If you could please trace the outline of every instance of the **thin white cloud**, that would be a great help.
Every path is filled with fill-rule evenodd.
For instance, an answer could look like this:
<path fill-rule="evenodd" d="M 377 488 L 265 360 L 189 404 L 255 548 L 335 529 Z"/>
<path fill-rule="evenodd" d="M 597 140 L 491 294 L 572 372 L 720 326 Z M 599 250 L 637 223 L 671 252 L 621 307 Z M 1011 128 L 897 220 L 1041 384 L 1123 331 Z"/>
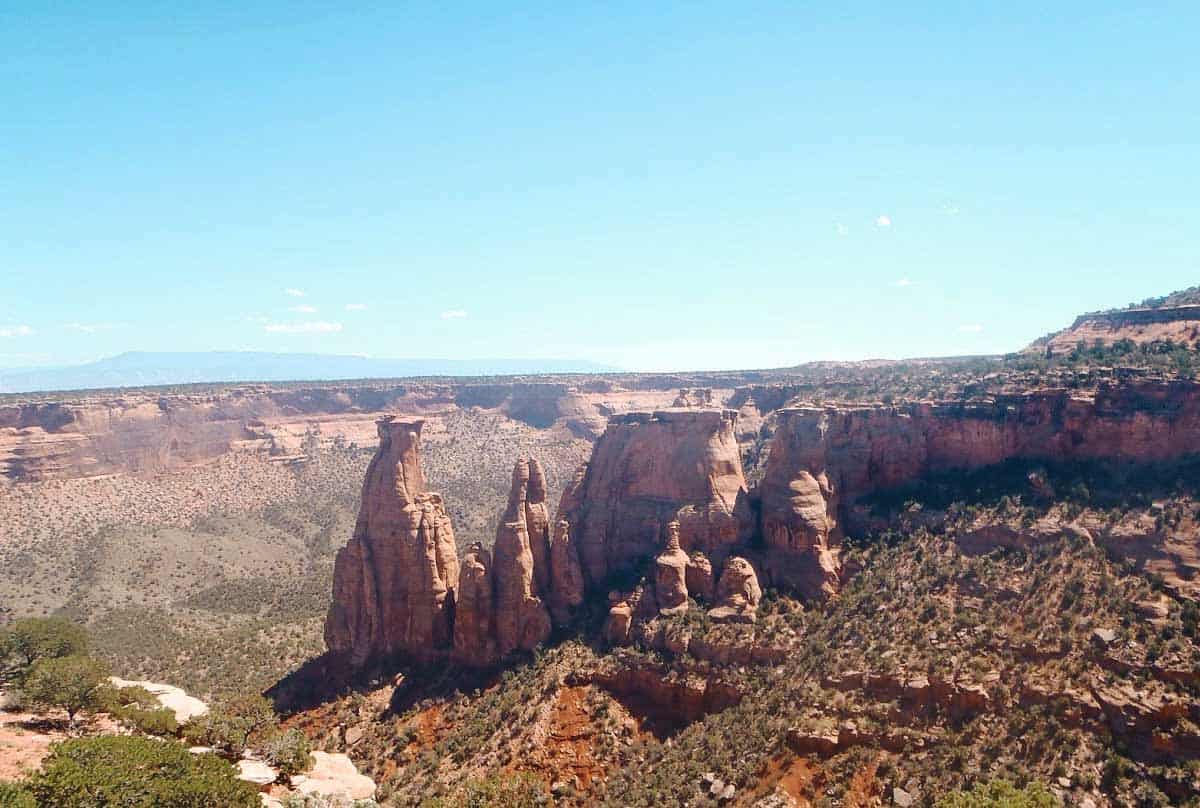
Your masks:
<path fill-rule="evenodd" d="M 110 323 L 88 323 L 72 322 L 64 325 L 65 329 L 82 333 L 91 334 L 116 328 L 116 324 Z"/>
<path fill-rule="evenodd" d="M 914 281 L 908 278 L 901 278 L 897 280 L 890 283 L 891 287 L 906 288 L 915 285 Z"/>
<path fill-rule="evenodd" d="M 341 323 L 321 321 L 306 321 L 304 322 L 280 323 L 269 323 L 264 326 L 264 331 L 269 333 L 290 334 L 322 334 L 337 333 L 341 331 L 343 327 Z"/>
<path fill-rule="evenodd" d="M 302 304 L 289 307 L 289 311 L 306 314 L 317 313 L 317 308 L 308 304 Z"/>
<path fill-rule="evenodd" d="M 848 235 L 850 231 L 849 227 L 842 223 L 836 223 L 835 227 L 837 232 L 838 236 L 844 237 Z"/>
<path fill-rule="evenodd" d="M 294 297 L 304 297 L 306 293 L 302 290 L 297 288 L 288 288 L 283 291 L 286 295 Z"/>
<path fill-rule="evenodd" d="M 956 216 L 960 214 L 960 208 L 956 205 L 950 204 L 946 204 L 942 206 L 942 211 L 947 215 L 952 216 Z"/>
<path fill-rule="evenodd" d="M 966 324 L 959 326 L 959 331 L 966 333 L 978 333 L 983 331 L 984 329 L 983 325 L 979 324 Z"/>
<path fill-rule="evenodd" d="M 7 338 L 31 336 L 35 331 L 29 325 L 12 325 L 10 326 L 0 326 L 0 338 Z"/>
<path fill-rule="evenodd" d="M 880 214 L 875 220 L 875 225 L 880 228 L 886 228 L 891 227 L 893 223 L 891 217 L 886 214 Z"/>
<path fill-rule="evenodd" d="M 368 305 L 363 303 L 349 303 L 345 304 L 345 311 L 364 311 L 368 309 Z"/>
<path fill-rule="evenodd" d="M 466 310 L 457 309 L 455 310 L 451 310 L 443 311 L 440 316 L 442 320 L 463 319 L 467 318 L 468 314 Z"/>

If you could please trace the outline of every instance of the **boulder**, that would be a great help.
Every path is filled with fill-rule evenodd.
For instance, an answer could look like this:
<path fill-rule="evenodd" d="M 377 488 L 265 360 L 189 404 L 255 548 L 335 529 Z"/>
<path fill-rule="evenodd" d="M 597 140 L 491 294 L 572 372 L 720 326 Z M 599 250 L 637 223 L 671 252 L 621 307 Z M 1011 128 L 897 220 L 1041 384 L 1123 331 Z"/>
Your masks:
<path fill-rule="evenodd" d="M 757 609 L 761 600 L 762 592 L 754 568 L 746 559 L 738 557 L 730 557 L 726 562 L 721 574 L 717 589 L 717 598 L 718 606 L 709 611 L 710 618 L 715 622 L 733 622 L 752 623 L 756 621 Z"/>

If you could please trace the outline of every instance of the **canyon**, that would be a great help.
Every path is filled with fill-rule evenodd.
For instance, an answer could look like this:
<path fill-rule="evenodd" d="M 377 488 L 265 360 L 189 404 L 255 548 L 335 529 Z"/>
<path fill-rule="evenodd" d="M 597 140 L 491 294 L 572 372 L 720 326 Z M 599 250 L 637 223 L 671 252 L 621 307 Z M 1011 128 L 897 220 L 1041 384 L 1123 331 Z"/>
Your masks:
<path fill-rule="evenodd" d="M 447 656 L 470 665 L 492 665 L 510 653 L 540 646 L 585 599 L 608 599 L 607 640 L 626 645 L 653 618 L 682 614 L 691 598 L 707 603 L 711 620 L 752 622 L 765 585 L 817 601 L 837 594 L 844 580 L 840 549 L 860 500 L 875 492 L 896 489 L 941 471 L 981 469 L 1015 458 L 1047 461 L 1102 460 L 1136 463 L 1165 462 L 1200 452 L 1200 384 L 1179 381 L 1101 386 L 1094 391 L 1042 390 L 975 401 L 841 407 L 792 406 L 779 409 L 761 483 L 747 485 L 733 410 L 688 406 L 613 415 L 586 463 L 566 486 L 553 521 L 549 517 L 541 467 L 534 459 L 517 459 L 508 502 L 491 552 L 476 544 L 459 560 L 441 497 L 427 492 L 419 461 L 420 420 L 381 420 L 379 449 L 368 473 L 356 535 L 338 558 L 326 637 L 330 651 L 348 653 L 355 668 L 402 652 L 418 659 Z M 1200 566 L 1195 546 L 1176 551 L 1175 582 L 1190 581 Z M 1122 554 L 1143 558 L 1171 537 L 1156 535 L 1120 546 Z M 987 531 L 975 530 L 963 540 L 986 543 Z M 1004 531 L 992 530 L 999 547 Z"/>

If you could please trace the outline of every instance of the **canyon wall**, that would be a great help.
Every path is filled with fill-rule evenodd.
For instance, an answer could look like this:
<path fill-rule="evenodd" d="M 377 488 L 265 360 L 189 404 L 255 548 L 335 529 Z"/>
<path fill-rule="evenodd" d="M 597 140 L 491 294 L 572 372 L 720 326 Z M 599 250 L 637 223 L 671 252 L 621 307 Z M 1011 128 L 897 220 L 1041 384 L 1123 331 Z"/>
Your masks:
<path fill-rule="evenodd" d="M 1090 346 L 1098 340 L 1105 343 L 1128 339 L 1138 344 L 1161 340 L 1194 345 L 1200 337 L 1200 304 L 1154 308 L 1138 308 L 1088 314 L 1078 317 L 1070 327 L 1034 343 L 1029 349 L 1059 354 L 1071 351 L 1081 341 Z"/>
<path fill-rule="evenodd" d="M 761 485 L 749 490 L 742 469 L 733 410 L 687 407 L 613 415 L 585 465 L 565 489 L 555 518 L 550 520 L 540 466 L 533 460 L 519 459 L 493 549 L 473 545 L 461 564 L 452 556 L 449 521 L 438 495 L 426 493 L 416 456 L 420 421 L 385 421 L 380 425 L 381 445 L 364 487 L 363 512 L 354 539 L 338 558 L 334 604 L 327 629 L 330 649 L 351 652 L 357 662 L 398 651 L 449 655 L 467 664 L 488 665 L 516 650 L 529 650 L 548 639 L 553 626 L 567 623 L 584 599 L 608 597 L 610 612 L 605 634 L 611 642 L 624 643 L 655 616 L 685 613 L 693 599 L 707 604 L 713 620 L 753 622 L 764 583 L 816 599 L 837 593 L 841 576 L 840 550 L 847 510 L 868 493 L 899 487 L 939 471 L 990 466 L 1010 459 L 1167 461 L 1200 452 L 1200 386 L 1190 381 L 1101 386 L 1094 394 L 1050 389 L 967 402 L 843 407 L 801 407 L 781 409 Z"/>
<path fill-rule="evenodd" d="M 845 508 L 871 492 L 900 487 L 937 471 L 981 468 L 1016 457 L 1054 461 L 1114 459 L 1141 462 L 1167 461 L 1200 452 L 1200 384 L 1188 381 L 1101 385 L 1095 392 L 1048 390 L 997 396 L 976 402 L 920 403 L 892 406 L 786 408 L 778 412 L 778 428 L 770 450 L 765 477 L 757 493 L 761 503 L 762 536 L 769 549 L 803 550 L 833 546 L 840 541 Z"/>
<path fill-rule="evenodd" d="M 597 380 L 579 385 L 553 382 L 504 381 L 486 384 L 460 382 L 346 383 L 283 388 L 263 385 L 218 388 L 202 394 L 131 391 L 120 394 L 96 393 L 58 400 L 8 398 L 0 401 L 0 481 L 27 482 L 121 474 L 152 474 L 182 470 L 233 452 L 253 452 L 278 462 L 302 461 L 306 434 L 315 430 L 323 441 L 338 436 L 347 443 L 370 446 L 376 442 L 375 421 L 384 413 L 426 416 L 479 407 L 496 411 L 536 428 L 561 428 L 578 437 L 593 439 L 604 430 L 609 414 L 627 409 L 668 404 L 676 395 L 676 388 L 648 388 L 645 381 L 630 389 L 610 381 Z"/>

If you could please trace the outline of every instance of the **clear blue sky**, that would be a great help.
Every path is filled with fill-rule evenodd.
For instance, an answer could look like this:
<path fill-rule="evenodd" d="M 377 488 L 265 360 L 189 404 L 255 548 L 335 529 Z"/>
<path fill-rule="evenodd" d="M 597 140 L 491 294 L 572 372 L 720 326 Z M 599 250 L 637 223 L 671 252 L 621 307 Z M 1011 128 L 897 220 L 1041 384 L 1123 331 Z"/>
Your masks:
<path fill-rule="evenodd" d="M 1005 3 L 388 3 L 372 9 L 302 1 L 282 3 L 6 3 L 0 13 L 0 367 L 69 363 L 130 350 L 254 349 L 423 357 L 574 357 L 645 369 L 777 366 L 808 360 L 995 352 L 1015 349 L 1086 310 L 1118 305 L 1200 282 L 1200 62 L 1196 54 L 1200 3 L 1013 2 Z"/>

